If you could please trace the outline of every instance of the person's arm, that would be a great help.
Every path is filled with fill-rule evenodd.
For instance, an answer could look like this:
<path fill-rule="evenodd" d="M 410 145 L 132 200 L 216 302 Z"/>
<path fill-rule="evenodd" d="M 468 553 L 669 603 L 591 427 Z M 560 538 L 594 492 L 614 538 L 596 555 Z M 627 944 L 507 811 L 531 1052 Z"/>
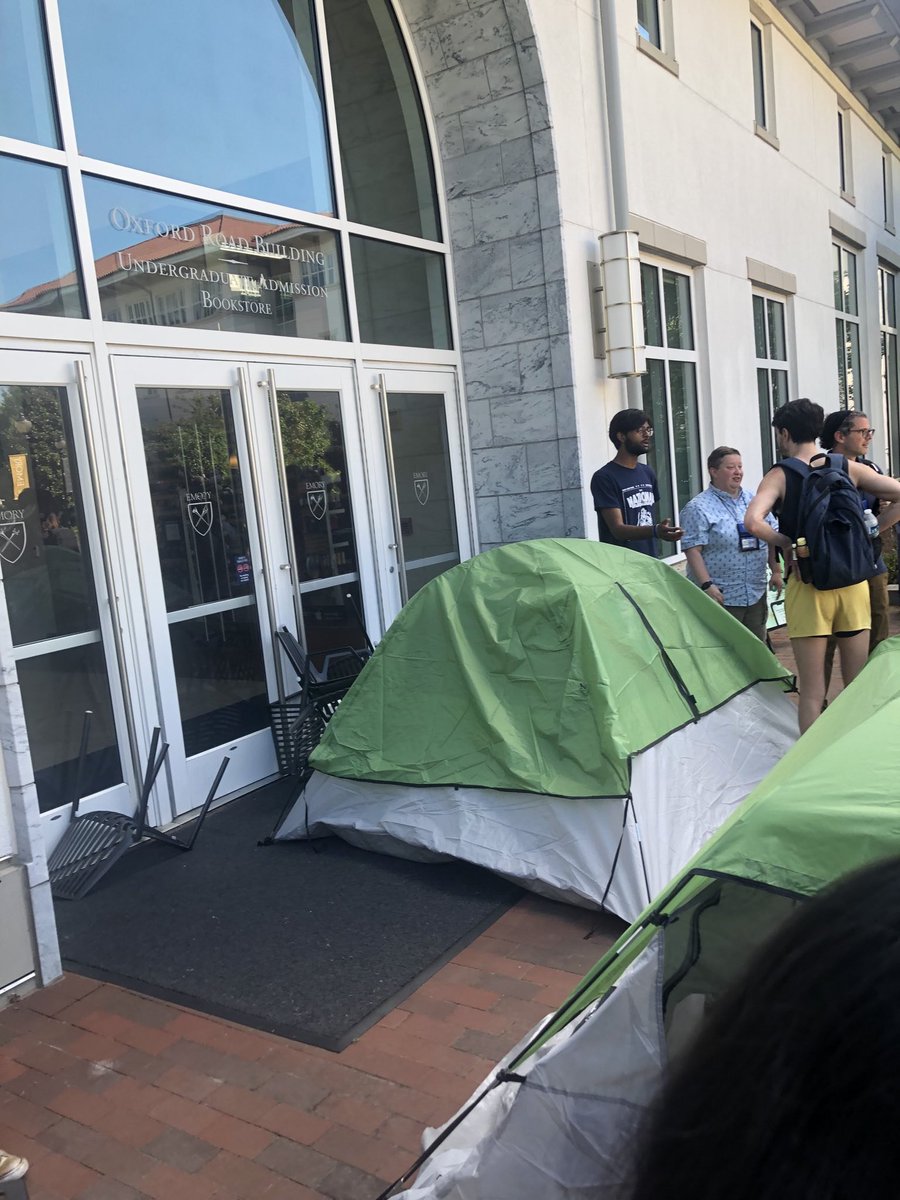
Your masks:
<path fill-rule="evenodd" d="M 702 588 L 711 599 L 724 606 L 724 595 L 716 584 L 712 581 L 702 555 L 703 546 L 684 547 L 684 552 L 691 572 L 698 585 Z M 710 586 L 703 588 L 703 584 L 709 582 Z"/>
<path fill-rule="evenodd" d="M 886 475 L 878 473 L 869 467 L 857 462 L 848 460 L 848 468 L 851 479 L 857 488 L 861 491 L 892 503 L 900 500 L 900 482 Z M 899 512 L 896 519 L 900 519 Z"/>
<path fill-rule="evenodd" d="M 600 508 L 599 513 L 613 537 L 620 541 L 641 540 L 649 540 L 656 537 L 669 542 L 674 542 L 679 540 L 683 532 L 680 527 L 673 527 L 669 519 L 665 520 L 654 525 L 643 526 L 637 525 L 630 525 L 624 522 L 620 509 L 616 508 Z"/>
<path fill-rule="evenodd" d="M 769 589 L 776 593 L 776 598 L 780 598 L 784 585 L 782 566 L 778 548 L 773 545 L 769 545 L 768 550 L 768 564 L 770 571 Z"/>
<path fill-rule="evenodd" d="M 765 476 L 747 510 L 744 519 L 745 526 L 751 534 L 773 547 L 782 551 L 785 563 L 789 568 L 792 562 L 792 543 L 786 535 L 776 530 L 767 522 L 766 518 L 778 502 L 784 498 L 785 476 L 781 469 L 773 468 Z"/>

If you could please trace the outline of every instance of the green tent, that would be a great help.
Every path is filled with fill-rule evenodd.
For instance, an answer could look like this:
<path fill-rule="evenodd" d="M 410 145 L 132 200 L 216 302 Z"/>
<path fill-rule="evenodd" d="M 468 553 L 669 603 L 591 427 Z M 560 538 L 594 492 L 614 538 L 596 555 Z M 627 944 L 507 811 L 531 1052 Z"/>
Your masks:
<path fill-rule="evenodd" d="M 763 644 L 677 571 L 646 555 L 581 539 L 548 539 L 505 546 L 477 556 L 431 581 L 404 608 L 332 719 L 310 761 L 317 772 L 277 833 L 280 838 L 335 833 L 369 848 L 418 857 L 449 855 L 473 861 L 550 895 L 584 904 L 604 904 L 630 920 L 794 743 L 797 715 L 785 692 L 792 679 Z"/>
<path fill-rule="evenodd" d="M 900 637 L 883 643 L 854 684 L 841 695 L 599 962 L 567 1002 L 500 1066 L 479 1092 L 480 1100 L 430 1156 L 406 1200 L 440 1196 L 451 1200 L 573 1200 L 594 1195 L 614 1200 L 623 1188 L 622 1171 L 640 1115 L 657 1087 L 665 1063 L 695 1031 L 707 1007 L 735 977 L 757 945 L 768 937 L 798 903 L 854 868 L 900 852 L 900 740 Z"/>

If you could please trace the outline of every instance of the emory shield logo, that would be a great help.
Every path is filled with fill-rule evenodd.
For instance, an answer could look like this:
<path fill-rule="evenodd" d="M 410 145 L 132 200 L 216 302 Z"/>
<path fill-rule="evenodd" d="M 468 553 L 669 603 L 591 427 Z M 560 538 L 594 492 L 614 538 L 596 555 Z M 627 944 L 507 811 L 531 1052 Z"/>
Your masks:
<path fill-rule="evenodd" d="M 314 487 L 307 491 L 307 505 L 312 516 L 318 520 L 322 520 L 326 514 L 327 506 L 327 500 L 325 488 L 324 487 Z"/>
<path fill-rule="evenodd" d="M 414 485 L 416 498 L 420 505 L 424 506 L 427 502 L 430 494 L 428 477 L 424 473 L 414 477 Z"/>
<path fill-rule="evenodd" d="M 0 558 L 8 564 L 14 564 L 21 558 L 26 547 L 27 537 L 26 527 L 23 521 L 3 522 L 0 526 Z"/>
<path fill-rule="evenodd" d="M 203 501 L 195 501 L 187 503 L 187 512 L 191 525 L 197 534 L 203 536 L 209 534 L 213 521 L 212 501 L 207 500 Z"/>

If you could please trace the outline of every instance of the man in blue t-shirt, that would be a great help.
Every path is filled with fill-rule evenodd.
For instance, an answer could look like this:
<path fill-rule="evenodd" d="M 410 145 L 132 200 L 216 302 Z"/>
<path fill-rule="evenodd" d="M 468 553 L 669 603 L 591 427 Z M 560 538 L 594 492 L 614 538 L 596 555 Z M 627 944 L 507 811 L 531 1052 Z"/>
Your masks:
<path fill-rule="evenodd" d="M 654 510 L 658 499 L 658 486 L 654 470 L 637 460 L 648 452 L 653 432 L 652 422 L 645 412 L 639 409 L 626 409 L 615 414 L 609 426 L 609 437 L 617 452 L 612 460 L 594 473 L 590 485 L 598 520 L 599 540 L 604 543 L 624 546 L 653 556 L 657 556 L 657 538 L 667 542 L 677 542 L 684 531 L 679 527 L 673 527 L 668 518 L 656 523 Z"/>

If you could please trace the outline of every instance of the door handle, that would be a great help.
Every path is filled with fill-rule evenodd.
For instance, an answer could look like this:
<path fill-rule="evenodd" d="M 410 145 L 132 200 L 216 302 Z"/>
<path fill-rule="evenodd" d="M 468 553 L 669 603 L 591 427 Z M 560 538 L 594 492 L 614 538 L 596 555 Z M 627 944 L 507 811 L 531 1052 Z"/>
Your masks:
<path fill-rule="evenodd" d="M 281 563 L 279 569 L 283 571 L 291 571 L 291 563 Z"/>
<path fill-rule="evenodd" d="M 389 549 L 396 550 L 398 547 L 398 543 L 394 542 L 393 543 L 389 543 L 387 547 Z"/>

